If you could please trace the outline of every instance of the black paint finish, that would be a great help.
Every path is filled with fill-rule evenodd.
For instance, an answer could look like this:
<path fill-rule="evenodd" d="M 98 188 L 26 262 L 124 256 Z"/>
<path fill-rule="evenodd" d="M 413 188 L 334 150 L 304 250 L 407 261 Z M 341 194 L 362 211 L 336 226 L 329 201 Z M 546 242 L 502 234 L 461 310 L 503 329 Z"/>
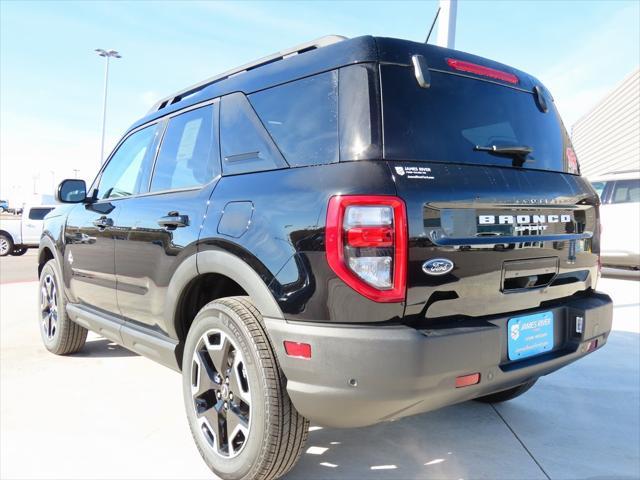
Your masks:
<path fill-rule="evenodd" d="M 175 295 L 177 305 L 183 292 L 167 292 L 177 269 L 200 252 L 224 249 L 254 268 L 287 320 L 307 322 L 405 324 L 421 327 L 436 322 L 455 322 L 460 319 L 532 309 L 595 288 L 598 249 L 597 197 L 584 178 L 563 173 L 495 165 L 475 165 L 429 159 L 408 161 L 397 155 L 389 162 L 383 135 L 394 130 L 383 114 L 380 84 L 381 68 L 410 69 L 412 54 L 423 55 L 430 69 L 446 72 L 448 55 L 518 75 L 518 89 L 529 92 L 540 82 L 524 72 L 475 56 L 421 44 L 391 39 L 361 37 L 279 61 L 212 85 L 194 95 L 139 120 L 133 129 L 188 107 L 229 94 L 250 96 L 255 92 L 325 72 L 339 71 L 339 162 L 332 156 L 325 165 L 292 167 L 278 164 L 274 170 L 221 176 L 201 187 L 150 194 L 143 190 L 139 195 L 69 207 L 67 219 L 58 217 L 47 222 L 46 233 L 58 247 L 57 257 L 63 259 L 63 273 L 71 301 L 116 315 L 132 325 L 176 337 L 172 304 L 167 312 L 166 298 Z M 408 285 L 406 302 L 382 304 L 368 300 L 341 281 L 329 267 L 325 256 L 324 231 L 328 201 L 333 195 L 397 195 L 406 202 L 408 217 Z M 544 232 L 516 231 L 506 224 L 490 232 L 478 229 L 478 215 L 552 214 L 556 212 L 571 214 L 572 222 L 549 226 Z M 520 283 L 505 278 L 505 262 L 527 261 L 529 277 L 537 276 L 536 258 L 542 271 L 551 260 L 558 267 L 548 282 L 536 279 L 523 283 L 537 288 L 511 288 Z M 421 266 L 432 258 L 444 258 L 454 263 L 452 271 L 440 276 L 427 275 Z M 415 167 L 425 173 L 417 176 L 406 173 Z M 179 219 L 173 227 L 166 217 Z M 486 81 L 470 75 L 470 82 Z M 545 98 L 552 98 L 541 85 Z M 362 107 L 369 98 L 369 111 Z"/>

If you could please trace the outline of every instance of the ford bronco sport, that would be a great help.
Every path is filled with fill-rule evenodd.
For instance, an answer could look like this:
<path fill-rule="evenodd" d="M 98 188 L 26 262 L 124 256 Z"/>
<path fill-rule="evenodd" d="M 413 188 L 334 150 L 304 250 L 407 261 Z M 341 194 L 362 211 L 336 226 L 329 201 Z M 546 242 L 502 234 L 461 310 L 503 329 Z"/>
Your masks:
<path fill-rule="evenodd" d="M 603 346 L 611 329 L 612 300 L 595 290 L 599 272 L 599 197 L 580 173 L 576 158 L 549 91 L 535 78 L 514 68 L 458 51 L 396 39 L 326 37 L 224 73 L 165 98 L 126 132 L 89 189 L 80 180 L 66 180 L 58 187 L 58 200 L 68 203 L 48 216 L 39 251 L 41 334 L 47 350 L 66 355 L 82 349 L 88 329 L 182 373 L 186 415 L 196 444 L 206 464 L 223 479 L 274 479 L 290 470 L 302 452 L 310 421 L 332 427 L 358 427 L 412 415 L 472 399 L 495 403 L 521 395 L 540 378 Z"/>

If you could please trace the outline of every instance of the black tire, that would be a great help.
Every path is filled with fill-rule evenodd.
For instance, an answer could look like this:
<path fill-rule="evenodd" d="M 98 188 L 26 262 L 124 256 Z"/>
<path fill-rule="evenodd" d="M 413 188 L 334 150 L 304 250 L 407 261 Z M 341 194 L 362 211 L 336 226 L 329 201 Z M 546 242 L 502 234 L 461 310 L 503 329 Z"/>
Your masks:
<path fill-rule="evenodd" d="M 45 348 L 52 353 L 59 355 L 66 355 L 78 352 L 83 348 L 87 335 L 87 330 L 70 319 L 66 311 L 66 301 L 55 260 L 51 260 L 46 263 L 41 272 L 39 282 L 39 303 L 40 307 L 39 328 Z"/>
<path fill-rule="evenodd" d="M 29 249 L 25 248 L 17 248 L 13 247 L 15 248 L 11 251 L 10 255 L 15 256 L 20 256 L 24 255 L 27 251 Z"/>
<path fill-rule="evenodd" d="M 518 386 L 499 392 L 485 396 L 474 399 L 479 402 L 486 403 L 498 403 L 508 401 L 513 399 L 523 394 L 533 387 L 537 380 L 537 378 Z"/>
<path fill-rule="evenodd" d="M 191 325 L 185 344 L 183 359 L 183 392 L 187 416 L 192 435 L 202 457 L 209 468 L 223 480 L 269 480 L 278 478 L 288 472 L 299 459 L 308 435 L 309 422 L 296 411 L 286 391 L 286 380 L 279 365 L 259 312 L 247 297 L 228 297 L 211 302 L 202 308 Z M 246 427 L 246 438 L 239 426 L 238 418 L 242 418 L 242 425 Z M 215 434 L 208 427 L 213 424 L 217 425 Z M 220 369 L 216 364 L 225 366 Z"/>
<path fill-rule="evenodd" d="M 14 248 L 14 244 L 12 238 L 8 235 L 0 233 L 0 258 L 8 255 L 12 252 Z"/>

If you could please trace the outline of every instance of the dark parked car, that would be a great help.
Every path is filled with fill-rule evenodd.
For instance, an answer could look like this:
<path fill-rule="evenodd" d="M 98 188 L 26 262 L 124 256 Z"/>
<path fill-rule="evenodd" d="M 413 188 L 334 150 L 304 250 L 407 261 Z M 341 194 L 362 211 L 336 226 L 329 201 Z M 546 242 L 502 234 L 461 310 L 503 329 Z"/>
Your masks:
<path fill-rule="evenodd" d="M 79 179 L 62 182 L 57 198 L 70 204 L 47 217 L 39 257 L 42 340 L 52 353 L 67 354 L 81 350 L 89 329 L 182 373 L 187 418 L 196 444 L 207 465 L 223 479 L 273 479 L 290 470 L 302 452 L 310 420 L 326 426 L 355 427 L 396 419 L 472 399 L 488 402 L 506 401 L 527 391 L 537 380 L 603 346 L 611 329 L 612 307 L 610 297 L 596 292 L 599 252 L 598 196 L 579 174 L 577 160 L 550 94 L 537 79 L 514 68 L 461 52 L 396 39 L 327 37 L 235 69 L 165 98 L 128 130 L 88 190 Z"/>

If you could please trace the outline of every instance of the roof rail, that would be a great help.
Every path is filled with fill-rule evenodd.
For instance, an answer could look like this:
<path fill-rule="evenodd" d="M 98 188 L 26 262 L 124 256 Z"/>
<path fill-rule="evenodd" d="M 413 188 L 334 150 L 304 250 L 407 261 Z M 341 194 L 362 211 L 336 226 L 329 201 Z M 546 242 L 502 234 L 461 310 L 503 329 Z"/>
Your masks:
<path fill-rule="evenodd" d="M 261 58 L 207 79 L 175 93 L 156 102 L 153 107 L 149 110 L 149 114 L 162 109 L 169 105 L 176 103 L 214 83 L 227 79 L 235 75 L 296 55 L 337 43 L 347 39 L 347 37 L 336 35 L 328 35 L 275 53 Z"/>

